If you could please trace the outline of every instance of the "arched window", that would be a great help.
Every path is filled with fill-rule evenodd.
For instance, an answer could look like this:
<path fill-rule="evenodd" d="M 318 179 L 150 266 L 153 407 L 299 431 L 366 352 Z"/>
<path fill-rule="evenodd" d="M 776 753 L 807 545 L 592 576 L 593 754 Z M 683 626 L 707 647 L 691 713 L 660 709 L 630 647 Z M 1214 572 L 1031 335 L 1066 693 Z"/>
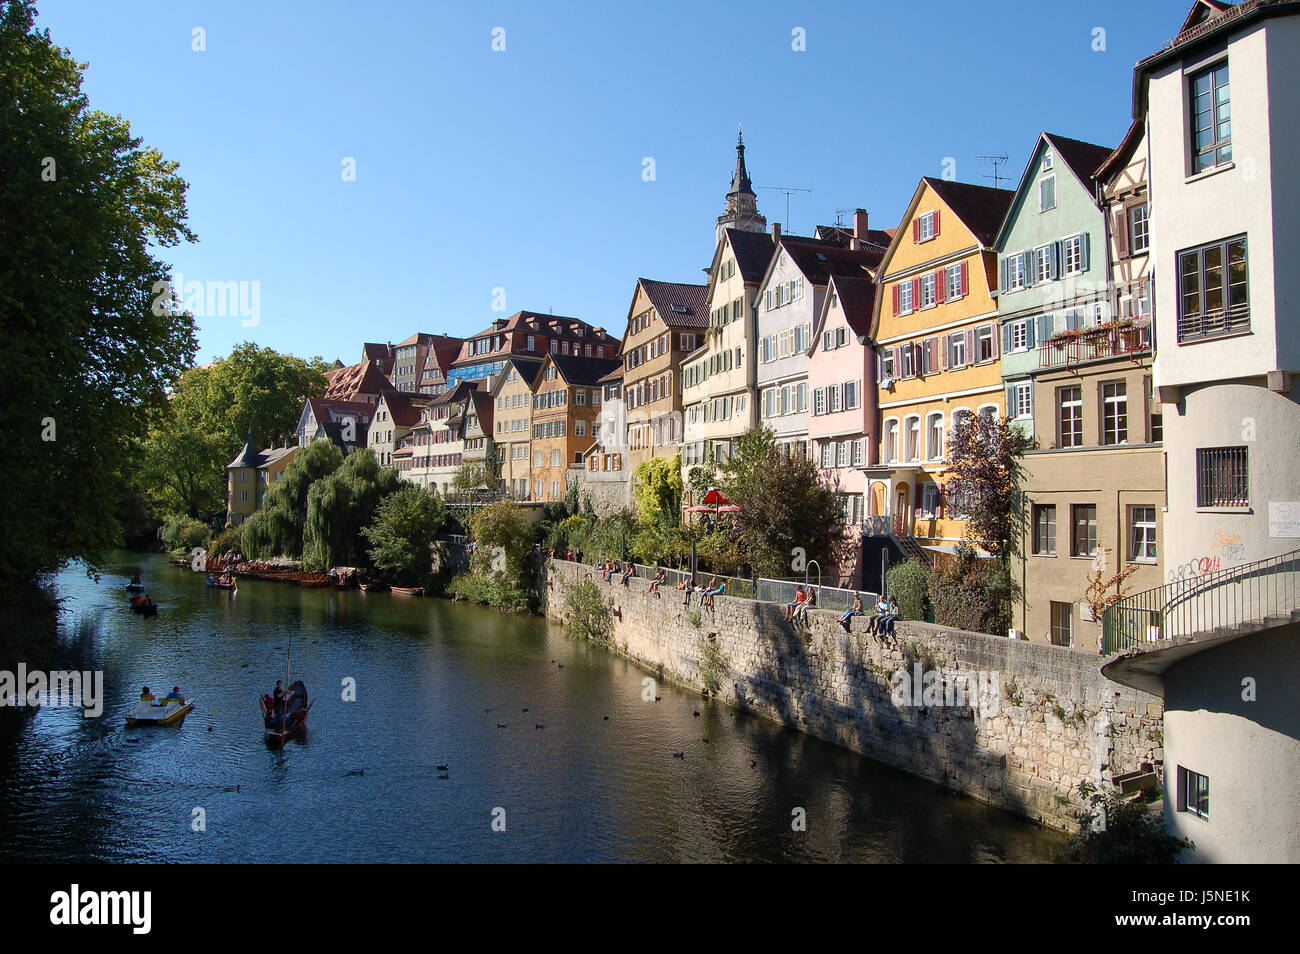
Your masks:
<path fill-rule="evenodd" d="M 885 463 L 895 463 L 900 460 L 899 453 L 900 448 L 899 439 L 899 421 L 895 419 L 888 419 L 885 423 L 885 444 L 883 450 L 883 455 Z"/>
<path fill-rule="evenodd" d="M 921 450 L 921 425 L 919 416 L 911 416 L 905 420 L 905 460 L 911 462 L 920 460 Z"/>
<path fill-rule="evenodd" d="M 927 460 L 938 460 L 943 457 L 944 449 L 944 415 L 940 412 L 935 412 L 927 416 L 926 440 Z"/>

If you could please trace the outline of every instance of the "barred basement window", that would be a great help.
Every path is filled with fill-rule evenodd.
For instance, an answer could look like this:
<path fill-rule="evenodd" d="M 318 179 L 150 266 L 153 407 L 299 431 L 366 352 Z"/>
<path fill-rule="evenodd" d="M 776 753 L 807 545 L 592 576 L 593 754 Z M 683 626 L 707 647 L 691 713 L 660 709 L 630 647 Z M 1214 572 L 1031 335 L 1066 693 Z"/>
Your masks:
<path fill-rule="evenodd" d="M 1250 504 L 1249 487 L 1248 449 L 1244 447 L 1197 448 L 1196 455 L 1197 489 L 1197 507 L 1248 508 Z"/>

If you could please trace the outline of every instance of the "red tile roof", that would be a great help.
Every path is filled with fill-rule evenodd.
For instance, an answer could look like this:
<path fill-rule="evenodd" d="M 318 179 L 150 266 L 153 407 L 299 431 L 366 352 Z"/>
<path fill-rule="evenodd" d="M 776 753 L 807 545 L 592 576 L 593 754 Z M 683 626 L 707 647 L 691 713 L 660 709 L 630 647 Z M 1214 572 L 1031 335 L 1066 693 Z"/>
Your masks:
<path fill-rule="evenodd" d="M 707 328 L 709 324 L 707 304 L 708 285 L 657 281 L 639 277 L 638 283 L 643 288 L 660 318 L 671 328 Z"/>

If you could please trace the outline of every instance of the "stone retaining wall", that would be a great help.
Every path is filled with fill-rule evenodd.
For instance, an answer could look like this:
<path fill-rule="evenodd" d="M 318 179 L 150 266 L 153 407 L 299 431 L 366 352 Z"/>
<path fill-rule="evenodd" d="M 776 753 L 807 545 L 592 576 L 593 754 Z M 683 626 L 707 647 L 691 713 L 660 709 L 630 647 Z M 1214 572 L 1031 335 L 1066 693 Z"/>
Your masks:
<path fill-rule="evenodd" d="M 854 618 L 847 634 L 832 611 L 812 611 L 806 630 L 785 622 L 782 606 L 719 596 L 713 608 L 701 607 L 698 594 L 683 606 L 684 591 L 665 589 L 653 596 L 645 579 L 607 583 L 589 567 L 552 559 L 540 585 L 548 617 L 564 622 L 564 589 L 583 579 L 593 579 L 608 601 L 613 617 L 611 644 L 667 680 L 698 689 L 710 688 L 719 699 L 1055 828 L 1070 829 L 1083 802 L 1077 784 L 1109 785 L 1110 779 L 1148 763 L 1159 769 L 1162 757 L 1162 700 L 1111 682 L 1100 673 L 1101 657 L 1068 649 L 949 629 L 920 622 L 901 622 L 893 639 L 867 634 L 865 617 Z M 898 673 L 916 677 L 928 672 L 939 673 L 949 699 L 908 691 Z M 957 685 L 979 686 L 982 673 L 986 690 L 983 698 L 963 700 L 954 693 Z"/>

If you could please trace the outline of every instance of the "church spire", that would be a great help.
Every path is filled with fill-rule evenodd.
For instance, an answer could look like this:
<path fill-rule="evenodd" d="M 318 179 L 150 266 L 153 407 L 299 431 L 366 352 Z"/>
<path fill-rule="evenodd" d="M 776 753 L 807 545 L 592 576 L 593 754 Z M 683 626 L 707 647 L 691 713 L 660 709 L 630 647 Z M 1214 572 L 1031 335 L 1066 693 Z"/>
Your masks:
<path fill-rule="evenodd" d="M 743 128 L 738 133 L 735 168 L 730 185 L 730 190 L 726 197 L 724 214 L 717 218 L 716 238 L 720 241 L 725 228 L 732 228 L 746 231 L 765 232 L 767 228 L 766 219 L 758 213 L 755 194 L 745 161 L 745 148 L 743 140 Z"/>

